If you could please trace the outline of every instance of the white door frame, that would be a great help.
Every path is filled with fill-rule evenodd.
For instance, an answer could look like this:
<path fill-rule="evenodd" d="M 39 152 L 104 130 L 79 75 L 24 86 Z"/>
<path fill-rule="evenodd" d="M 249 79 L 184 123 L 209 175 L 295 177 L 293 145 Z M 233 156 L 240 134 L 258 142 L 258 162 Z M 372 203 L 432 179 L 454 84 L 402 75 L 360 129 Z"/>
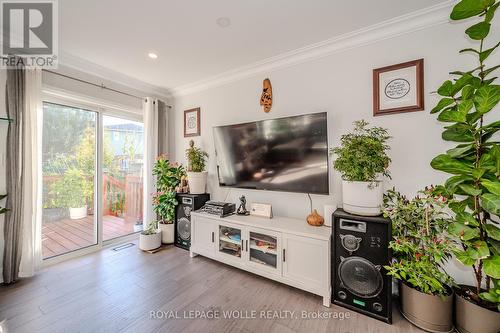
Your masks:
<path fill-rule="evenodd" d="M 139 231 L 131 234 L 107 240 L 103 240 L 103 217 L 102 196 L 103 180 L 102 173 L 103 147 L 103 138 L 104 134 L 103 127 L 103 116 L 110 116 L 129 120 L 143 122 L 142 114 L 138 113 L 137 110 L 114 104 L 108 104 L 104 101 L 95 100 L 95 102 L 89 97 L 84 97 L 48 87 L 42 88 L 42 101 L 45 102 L 79 108 L 96 113 L 96 136 L 99 140 L 96 140 L 96 174 L 94 184 L 95 215 L 94 234 L 97 238 L 95 244 L 62 254 L 49 258 L 43 260 L 43 266 L 48 266 L 60 262 L 104 249 L 120 243 L 137 240 Z"/>

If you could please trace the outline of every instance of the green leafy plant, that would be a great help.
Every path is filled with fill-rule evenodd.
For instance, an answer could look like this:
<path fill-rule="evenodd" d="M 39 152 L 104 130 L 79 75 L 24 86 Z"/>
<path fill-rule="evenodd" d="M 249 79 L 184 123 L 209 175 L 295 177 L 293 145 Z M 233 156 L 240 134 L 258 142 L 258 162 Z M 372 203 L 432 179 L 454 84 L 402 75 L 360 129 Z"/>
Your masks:
<path fill-rule="evenodd" d="M 199 148 L 194 146 L 194 142 L 192 139 L 190 142 L 190 146 L 191 147 L 186 150 L 186 157 L 188 161 L 188 171 L 195 172 L 203 172 L 205 169 L 206 164 L 206 160 L 209 156 L 207 152 L 204 151 Z"/>
<path fill-rule="evenodd" d="M 161 220 L 161 223 L 169 224 L 174 222 L 175 218 L 175 209 L 178 203 L 176 196 L 176 191 L 168 191 L 166 192 L 158 193 L 154 196 L 153 200 L 154 206 L 154 211 L 157 213 Z"/>
<path fill-rule="evenodd" d="M 141 233 L 144 235 L 152 235 L 157 233 L 158 227 L 158 221 L 151 221 L 146 229 L 144 229 Z"/>
<path fill-rule="evenodd" d="M 186 175 L 186 173 L 183 166 L 179 164 L 175 163 L 171 163 L 165 155 L 162 155 L 157 158 L 155 165 L 153 167 L 153 174 L 156 178 L 156 186 L 158 192 L 175 191 L 175 189 L 180 183 L 182 177 Z"/>
<path fill-rule="evenodd" d="M 56 202 L 56 207 L 73 208 L 77 208 L 82 207 L 86 205 L 86 190 L 83 185 L 84 185 L 86 181 L 80 170 L 73 168 L 66 171 L 63 177 L 52 184 L 51 190 L 54 194 Z"/>
<path fill-rule="evenodd" d="M 391 161 L 386 152 L 390 148 L 386 143 L 390 137 L 386 129 L 379 127 L 368 127 L 369 123 L 364 120 L 354 121 L 354 129 L 353 133 L 342 135 L 340 147 L 332 148 L 330 153 L 338 156 L 334 163 L 334 168 L 342 174 L 342 178 L 347 181 L 351 181 L 372 182 L 377 181 L 380 175 L 390 177 L 390 173 L 387 169 Z"/>
<path fill-rule="evenodd" d="M 183 176 L 185 176 L 185 171 L 183 166 L 179 164 L 170 162 L 165 155 L 163 155 L 158 157 L 153 169 L 153 174 L 156 178 L 156 182 L 157 192 L 153 196 L 154 211 L 158 214 L 161 223 L 170 224 L 174 222 L 175 216 L 175 209 L 178 203 L 176 196 L 175 188 L 179 185 Z"/>
<path fill-rule="evenodd" d="M 447 124 L 442 135 L 443 140 L 459 143 L 456 147 L 434 158 L 430 164 L 433 168 L 453 175 L 440 187 L 441 192 L 450 199 L 449 206 L 456 215 L 448 231 L 460 239 L 460 244 L 455 251 L 456 258 L 465 266 L 471 266 L 475 274 L 476 284 L 474 290 L 464 289 L 460 292 L 481 306 L 490 308 L 500 304 L 497 297 L 492 297 L 492 284 L 500 279 L 500 229 L 497 221 L 500 214 L 500 147 L 494 136 L 500 128 L 500 120 L 488 123 L 488 119 L 499 119 L 492 114 L 500 99 L 500 87 L 494 83 L 496 78 L 492 74 L 500 65 L 494 64 L 487 66 L 486 62 L 500 43 L 487 45 L 487 39 L 495 12 L 500 3 L 493 0 L 462 0 L 454 7 L 450 16 L 452 20 L 461 20 L 474 17 L 479 18 L 479 22 L 472 25 L 465 32 L 473 41 L 477 42 L 477 47 L 464 49 L 460 53 L 468 52 L 477 57 L 478 65 L 472 70 L 451 72 L 457 79 L 445 81 L 437 91 L 441 98 L 431 113 L 438 113 L 438 120 Z M 486 290 L 483 294 L 481 286 L 484 281 Z M 498 291 L 498 283 L 493 288 Z"/>
<path fill-rule="evenodd" d="M 0 215 L 3 214 L 5 214 L 8 210 L 7 208 L 1 207 L 0 208 Z M 0 195 L 0 201 L 6 198 L 7 196 L 7 194 L 2 194 L 4 195 Z"/>
<path fill-rule="evenodd" d="M 450 287 L 454 284 L 452 279 L 442 270 L 442 264 L 451 257 L 453 245 L 449 235 L 445 232 L 451 220 L 449 216 L 445 211 L 445 198 L 441 196 L 433 196 L 433 188 L 427 188 L 423 191 L 419 192 L 419 196 L 409 200 L 400 193 L 394 190 L 389 190 L 384 196 L 383 214 L 392 220 L 392 240 L 389 247 L 393 250 L 394 260 L 389 266 L 385 266 L 388 274 L 406 283 L 421 292 L 442 297 L 449 295 L 451 291 Z"/>

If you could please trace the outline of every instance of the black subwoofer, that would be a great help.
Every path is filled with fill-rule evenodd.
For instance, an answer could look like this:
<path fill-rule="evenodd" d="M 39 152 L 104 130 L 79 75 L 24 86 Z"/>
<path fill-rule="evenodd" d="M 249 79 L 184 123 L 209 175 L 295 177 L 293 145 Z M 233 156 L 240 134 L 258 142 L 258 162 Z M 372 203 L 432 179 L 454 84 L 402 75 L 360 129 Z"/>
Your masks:
<path fill-rule="evenodd" d="M 177 194 L 178 206 L 176 207 L 175 230 L 175 245 L 184 249 L 189 250 L 190 246 L 191 230 L 191 212 L 199 209 L 204 205 L 206 201 L 210 200 L 210 196 L 208 193 L 202 194 L 181 194 Z"/>
<path fill-rule="evenodd" d="M 388 246 L 391 236 L 391 225 L 390 220 L 380 217 L 368 217 L 353 215 L 345 212 L 341 209 L 337 209 L 333 214 L 332 251 L 332 299 L 334 303 L 392 324 L 391 285 L 391 278 L 387 276 L 383 266 L 389 264 L 391 256 Z"/>

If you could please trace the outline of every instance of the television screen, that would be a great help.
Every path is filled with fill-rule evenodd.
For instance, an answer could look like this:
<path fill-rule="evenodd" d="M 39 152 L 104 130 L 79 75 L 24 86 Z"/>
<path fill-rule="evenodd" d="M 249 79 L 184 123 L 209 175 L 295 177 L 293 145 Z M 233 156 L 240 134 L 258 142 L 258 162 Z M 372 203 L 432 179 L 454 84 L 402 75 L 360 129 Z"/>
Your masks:
<path fill-rule="evenodd" d="M 219 182 L 220 186 L 228 186 L 240 188 L 322 194 L 329 194 L 328 170 L 327 113 L 321 113 L 311 114 L 225 126 L 214 127 L 214 136 Z"/>

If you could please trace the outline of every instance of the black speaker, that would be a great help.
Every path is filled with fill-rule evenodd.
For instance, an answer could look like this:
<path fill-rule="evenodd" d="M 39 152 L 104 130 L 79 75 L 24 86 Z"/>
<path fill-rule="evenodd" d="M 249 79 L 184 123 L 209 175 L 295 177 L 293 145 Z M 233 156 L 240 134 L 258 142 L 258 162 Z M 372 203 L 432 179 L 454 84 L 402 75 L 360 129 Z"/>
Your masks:
<path fill-rule="evenodd" d="M 198 210 L 204 205 L 206 201 L 210 200 L 210 196 L 208 193 L 202 194 L 189 194 L 177 193 L 178 206 L 176 207 L 175 228 L 175 245 L 179 247 L 184 249 L 189 250 L 190 246 L 191 230 L 191 211 Z"/>
<path fill-rule="evenodd" d="M 392 308 L 391 301 L 392 293 L 391 278 L 386 275 L 386 271 L 383 266 L 390 263 L 391 253 L 388 244 L 391 238 L 391 221 L 382 217 L 367 217 L 354 215 L 347 213 L 341 209 L 337 209 L 333 214 L 332 253 L 332 299 L 334 304 L 340 305 L 383 321 L 387 323 L 392 323 Z"/>

